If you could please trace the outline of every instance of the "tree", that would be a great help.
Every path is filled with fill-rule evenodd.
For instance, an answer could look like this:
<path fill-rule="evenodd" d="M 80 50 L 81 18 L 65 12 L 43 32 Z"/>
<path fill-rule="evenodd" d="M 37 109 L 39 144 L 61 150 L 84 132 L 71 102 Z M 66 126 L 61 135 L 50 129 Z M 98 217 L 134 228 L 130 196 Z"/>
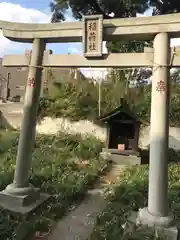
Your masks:
<path fill-rule="evenodd" d="M 112 18 L 111 14 L 114 14 L 113 18 L 135 17 L 137 13 L 142 13 L 149 8 L 148 0 L 110 0 L 112 1 L 106 0 L 93 0 L 89 1 L 83 0 L 69 0 L 71 1 L 63 0 L 53 0 L 55 1 L 50 3 L 51 10 L 53 14 L 52 17 L 52 22 L 57 22 L 66 20 L 64 14 L 66 10 L 70 7 L 72 9 L 73 17 L 77 19 L 81 20 L 84 15 L 97 14 L 102 14 L 105 20 L 106 19 Z M 144 47 L 144 41 L 124 41 L 120 42 L 108 42 L 107 47 L 110 52 L 118 53 L 116 52 L 142 52 Z"/>
<path fill-rule="evenodd" d="M 83 19 L 81 18 L 85 15 L 94 14 L 102 14 L 105 19 L 112 18 L 111 13 L 113 13 L 115 18 L 124 17 L 135 17 L 137 12 L 138 13 L 142 13 L 149 7 L 148 0 L 110 0 L 112 1 L 106 0 L 100 0 L 102 1 L 96 0 L 87 1 L 85 0 L 54 0 L 54 2 L 51 2 L 50 6 L 53 13 L 53 16 L 52 21 L 55 22 L 65 20 L 64 12 L 70 7 L 72 11 L 74 18 L 79 19 Z"/>
<path fill-rule="evenodd" d="M 105 19 L 112 18 L 112 12 L 113 14 L 113 18 L 135 17 L 137 13 L 143 13 L 150 7 L 154 7 L 153 15 L 167 14 L 171 13 L 180 12 L 180 1 L 178 0 L 121 0 L 93 0 L 89 1 L 83 0 L 53 0 L 55 1 L 50 3 L 51 10 L 53 14 L 52 22 L 63 21 L 66 19 L 64 14 L 66 10 L 70 7 L 72 11 L 74 18 L 81 19 L 83 15 L 96 14 L 102 14 Z"/>
<path fill-rule="evenodd" d="M 92 0 L 88 1 L 84 0 L 54 0 L 54 2 L 50 4 L 51 10 L 53 14 L 52 22 L 65 21 L 65 11 L 70 8 L 71 8 L 73 15 L 75 19 L 81 20 L 84 15 L 97 14 L 103 14 L 104 19 L 117 18 L 135 17 L 139 13 L 144 13 L 149 7 L 153 7 L 153 15 L 169 14 L 176 12 L 180 12 L 180 0 L 118 0 Z M 109 51 L 114 53 L 123 52 L 142 52 L 145 45 L 152 46 L 152 43 L 141 41 L 121 41 L 119 42 L 107 42 L 107 46 Z M 151 71 L 143 70 L 141 68 L 141 72 L 137 72 L 136 68 L 135 74 L 136 80 L 142 89 L 142 79 L 147 78 L 151 75 Z M 174 74 L 172 78 L 176 86 L 178 81 L 179 84 L 179 72 Z M 116 71 L 116 77 L 119 76 L 119 71 Z M 133 89 L 130 93 L 134 94 Z M 140 92 L 138 88 L 137 93 Z M 173 88 L 176 89 L 176 87 Z"/>
<path fill-rule="evenodd" d="M 178 0 L 129 0 L 93 0 L 89 1 L 83 0 L 54 0 L 54 2 L 51 2 L 50 6 L 53 14 L 52 18 L 52 22 L 57 22 L 65 20 L 65 12 L 69 7 L 72 9 L 73 17 L 77 19 L 81 20 L 84 15 L 95 14 L 102 14 L 105 19 L 112 18 L 112 12 L 113 14 L 113 18 L 135 17 L 137 13 L 144 13 L 149 7 L 153 7 L 153 15 L 166 14 L 177 12 L 180 12 L 180 1 Z M 145 44 L 147 44 L 143 41 L 130 41 L 126 42 L 122 41 L 123 42 L 108 42 L 107 45 L 108 49 L 112 52 L 142 52 Z"/>
<path fill-rule="evenodd" d="M 160 15 L 174 13 L 180 12 L 180 1 L 178 0 L 161 0 L 163 1 L 157 0 L 150 0 L 149 4 L 154 8 L 153 15 Z"/>

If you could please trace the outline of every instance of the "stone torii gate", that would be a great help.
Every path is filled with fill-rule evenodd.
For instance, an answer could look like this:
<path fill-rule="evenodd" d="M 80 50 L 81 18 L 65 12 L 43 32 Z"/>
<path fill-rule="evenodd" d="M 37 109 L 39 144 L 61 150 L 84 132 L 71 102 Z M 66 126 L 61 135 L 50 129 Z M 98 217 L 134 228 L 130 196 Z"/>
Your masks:
<path fill-rule="evenodd" d="M 149 181 L 148 207 L 140 210 L 137 218 L 140 223 L 152 226 L 159 226 L 168 227 L 172 224 L 173 218 L 168 207 L 168 148 L 169 124 L 168 114 L 169 112 L 169 103 L 170 67 L 180 67 L 180 57 L 175 54 L 174 50 L 170 50 L 170 38 L 180 37 L 180 14 L 170 14 L 172 15 L 141 18 L 132 18 L 103 20 L 102 16 L 97 15 L 85 17 L 84 22 L 45 24 L 28 24 L 5 22 L 0 21 L 0 26 L 4 36 L 13 41 L 33 44 L 31 53 L 23 55 L 12 55 L 4 56 L 3 61 L 3 66 L 29 66 L 29 71 L 24 106 L 24 113 L 21 130 L 16 162 L 16 166 L 13 183 L 6 187 L 0 194 L 0 205 L 10 210 L 25 213 L 29 212 L 49 196 L 41 194 L 33 186 L 29 184 L 29 175 L 31 164 L 33 147 L 35 139 L 36 125 L 36 120 L 41 84 L 42 67 L 100 67 L 104 68 L 117 67 L 119 68 L 130 67 L 136 68 L 141 67 L 153 67 L 151 114 Z M 154 49 L 145 49 L 145 53 L 138 53 L 102 54 L 102 41 L 115 40 L 130 40 L 128 39 L 154 40 Z M 45 51 L 46 43 L 67 42 L 80 42 L 83 41 L 84 51 L 84 56 L 76 55 L 53 55 L 51 51 Z"/>

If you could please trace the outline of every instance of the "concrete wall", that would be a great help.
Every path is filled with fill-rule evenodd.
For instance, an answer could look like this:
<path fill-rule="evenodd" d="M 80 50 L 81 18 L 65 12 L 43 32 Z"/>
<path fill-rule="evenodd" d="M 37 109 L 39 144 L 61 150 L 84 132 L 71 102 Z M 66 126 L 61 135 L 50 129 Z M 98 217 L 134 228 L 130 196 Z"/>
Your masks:
<path fill-rule="evenodd" d="M 37 128 L 36 128 L 38 133 L 51 134 L 55 134 L 60 131 L 61 131 L 74 134 L 79 133 L 83 135 L 90 135 L 94 136 L 102 141 L 105 141 L 107 132 L 106 129 L 94 124 L 91 122 L 86 120 L 82 120 L 77 122 L 72 122 L 66 119 L 62 118 L 53 119 L 49 117 L 45 117 L 41 122 L 37 124 Z"/>
<path fill-rule="evenodd" d="M 66 119 L 62 118 L 53 119 L 49 117 L 45 117 L 41 122 L 37 124 L 37 132 L 47 134 L 55 134 L 60 131 L 64 131 L 68 133 L 80 133 L 84 136 L 88 134 L 94 136 L 102 141 L 105 141 L 107 133 L 106 129 L 94 124 L 91 122 L 86 120 L 82 120 L 78 122 L 72 122 Z M 12 127 L 16 128 L 20 128 L 21 124 L 22 114 L 22 104 L 16 103 L 12 103 L 8 104 L 0 104 L 2 113 L 2 117 L 0 113 L 0 125 L 8 128 Z M 169 134 L 169 147 L 173 148 L 180 151 L 180 128 L 170 127 Z M 139 145 L 142 148 L 147 148 L 150 142 L 149 135 L 150 137 L 150 126 L 141 128 L 140 134 Z"/>
<path fill-rule="evenodd" d="M 41 123 L 37 125 L 37 132 L 41 133 L 50 134 L 54 134 L 58 132 L 59 131 L 65 131 L 68 133 L 80 133 L 84 135 L 89 134 L 94 136 L 103 141 L 105 141 L 107 132 L 106 129 L 98 126 L 89 121 L 81 121 L 73 123 L 66 119 L 58 118 L 60 119 L 52 119 L 48 117 L 46 117 Z M 180 150 L 180 128 L 170 127 L 169 132 L 169 147 L 178 150 Z M 139 147 L 143 148 L 143 149 L 147 148 L 150 143 L 150 127 L 148 126 L 146 127 L 142 127 L 140 132 L 139 143 Z"/>
<path fill-rule="evenodd" d="M 169 130 L 169 147 L 174 149 L 176 150 L 180 150 L 180 128 L 172 127 L 170 127 Z M 145 127 L 141 129 L 139 141 L 139 146 L 142 148 L 147 148 L 147 147 L 150 143 L 150 127 L 148 126 L 149 127 Z"/>

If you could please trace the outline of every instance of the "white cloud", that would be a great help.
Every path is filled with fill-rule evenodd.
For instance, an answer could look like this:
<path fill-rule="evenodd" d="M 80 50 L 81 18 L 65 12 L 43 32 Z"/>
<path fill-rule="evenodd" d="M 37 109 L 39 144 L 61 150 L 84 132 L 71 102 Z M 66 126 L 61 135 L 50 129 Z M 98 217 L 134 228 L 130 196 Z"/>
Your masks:
<path fill-rule="evenodd" d="M 49 13 L 44 13 L 36 9 L 31 9 L 25 8 L 18 4 L 9 3 L 5 2 L 1 2 L 0 5 L 0 20 L 15 22 L 34 23 L 46 23 L 50 22 L 51 14 Z M 23 53 L 26 49 L 30 49 L 31 45 L 30 44 L 26 44 L 13 42 L 2 36 L 2 31 L 0 31 L 0 57 L 1 57 L 6 54 L 15 53 Z M 69 53 L 78 54 L 82 54 L 82 44 L 80 43 L 69 43 L 65 45 L 65 47 Z M 102 75 L 100 70 L 96 69 L 96 70 L 87 71 L 86 69 L 83 69 L 86 75 L 90 77 L 96 77 L 100 75 Z M 67 22 L 71 21 L 75 21 L 70 10 L 67 10 L 66 15 L 66 20 Z M 48 48 L 55 50 L 58 50 L 57 45 L 52 44 L 48 44 Z M 107 50 L 104 42 L 103 47 L 103 52 L 107 52 Z M 56 51 L 53 52 L 56 53 Z"/>
<path fill-rule="evenodd" d="M 39 11 L 40 10 L 34 9 L 30 9 L 22 7 L 21 5 L 4 2 L 0 3 L 0 8 L 1 14 L 0 16 L 1 20 L 5 20 L 15 22 L 23 22 L 27 23 L 31 22 L 40 23 L 45 23 L 50 21 L 50 16 Z"/>
<path fill-rule="evenodd" d="M 40 11 L 35 9 L 30 9 L 22 7 L 21 5 L 4 2 L 3 2 L 1 3 L 0 4 L 0 20 L 16 22 L 33 23 L 45 23 L 50 22 L 50 20 L 51 16 Z M 0 57 L 1 57 L 5 54 L 12 52 L 18 52 L 18 50 L 22 51 L 26 48 L 30 48 L 28 44 L 16 43 L 9 40 L 3 37 L 2 32 L 1 30 L 0 32 Z"/>

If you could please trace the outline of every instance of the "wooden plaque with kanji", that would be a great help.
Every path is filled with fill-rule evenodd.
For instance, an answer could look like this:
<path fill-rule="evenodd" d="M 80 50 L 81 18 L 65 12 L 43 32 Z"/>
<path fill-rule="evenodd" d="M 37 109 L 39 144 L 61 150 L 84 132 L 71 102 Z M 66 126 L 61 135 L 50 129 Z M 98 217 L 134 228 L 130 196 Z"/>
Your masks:
<path fill-rule="evenodd" d="M 101 57 L 102 55 L 103 34 L 103 19 L 102 15 L 94 15 L 92 16 L 85 16 L 84 19 L 83 39 L 83 42 L 84 56 L 88 58 L 89 57 Z"/>

